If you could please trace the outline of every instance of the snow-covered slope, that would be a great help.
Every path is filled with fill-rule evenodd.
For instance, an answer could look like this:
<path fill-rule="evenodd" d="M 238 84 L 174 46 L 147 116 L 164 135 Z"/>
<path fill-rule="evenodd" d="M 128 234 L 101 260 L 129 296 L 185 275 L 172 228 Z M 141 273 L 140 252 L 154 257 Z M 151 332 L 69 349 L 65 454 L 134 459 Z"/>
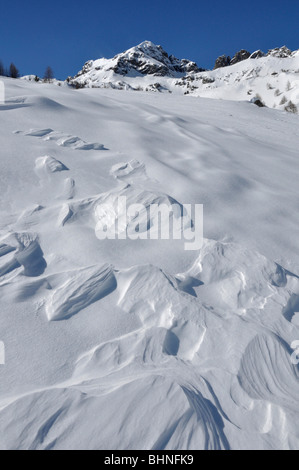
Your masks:
<path fill-rule="evenodd" d="M 198 86 L 198 89 L 193 89 L 193 94 L 213 98 L 237 100 L 250 100 L 258 95 L 267 107 L 294 112 L 299 112 L 294 107 L 290 106 L 290 102 L 299 108 L 299 50 L 294 52 L 285 53 L 286 48 L 282 48 L 271 50 L 267 55 L 260 57 L 253 54 L 247 59 L 230 66 L 214 70 L 195 79 L 191 86 Z M 211 83 L 204 84 L 205 80 L 204 76 L 208 77 Z"/>
<path fill-rule="evenodd" d="M 232 60 L 228 59 L 231 66 L 218 68 L 212 71 L 205 71 L 192 62 L 185 60 L 179 60 L 172 56 L 168 56 L 161 46 L 156 46 L 148 40 L 120 54 L 111 59 L 102 59 L 88 61 L 76 76 L 68 79 L 69 83 L 78 88 L 83 87 L 94 87 L 123 89 L 137 91 L 148 91 L 169 92 L 181 94 L 192 94 L 196 96 L 239 101 L 249 101 L 258 96 L 266 106 L 292 112 L 298 111 L 293 105 L 299 107 L 299 51 L 292 52 L 285 47 L 270 50 L 266 56 L 260 51 L 250 54 L 245 51 L 236 54 Z M 228 58 L 224 56 L 226 64 Z M 243 59 L 249 55 L 247 59 Z"/>
<path fill-rule="evenodd" d="M 298 301 L 299 296 L 298 117 L 249 104 L 169 95 L 61 87 L 5 78 L 6 101 L 0 108 L 0 339 L 5 345 L 6 354 L 5 365 L 0 365 L 0 448 L 12 449 L 299 449 L 298 367 L 291 360 L 293 342 L 299 339 Z M 199 251 L 185 251 L 182 240 L 99 240 L 96 236 L 96 207 L 100 202 L 114 204 L 117 197 L 125 195 L 131 203 L 149 204 L 176 201 L 182 204 L 204 203 L 204 245 Z"/>

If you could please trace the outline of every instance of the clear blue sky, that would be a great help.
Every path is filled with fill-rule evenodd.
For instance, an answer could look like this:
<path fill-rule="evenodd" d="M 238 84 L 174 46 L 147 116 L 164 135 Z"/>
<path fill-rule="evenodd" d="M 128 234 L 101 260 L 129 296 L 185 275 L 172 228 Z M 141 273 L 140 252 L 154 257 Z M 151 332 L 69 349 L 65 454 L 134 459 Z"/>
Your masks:
<path fill-rule="evenodd" d="M 270 48 L 286 45 L 292 49 L 299 49 L 298 21 L 299 17 L 299 0 L 253 0 L 246 2 L 231 0 L 224 1 L 180 0 L 159 1 L 155 0 L 144 2 L 140 0 L 72 0 L 68 1 L 58 0 L 39 1 L 35 0 L 3 0 L 1 4 L 0 17 L 0 59 L 7 66 L 12 60 L 23 75 L 31 73 L 43 76 L 47 64 L 52 67 L 57 78 L 65 78 L 76 73 L 88 59 L 95 59 L 101 57 L 111 57 L 145 40 L 150 40 L 163 46 L 167 52 L 181 58 L 186 58 L 196 61 L 200 67 L 212 68 L 215 60 L 221 54 L 233 55 L 237 50 L 243 48 L 253 51 L 259 48 L 266 51 Z"/>

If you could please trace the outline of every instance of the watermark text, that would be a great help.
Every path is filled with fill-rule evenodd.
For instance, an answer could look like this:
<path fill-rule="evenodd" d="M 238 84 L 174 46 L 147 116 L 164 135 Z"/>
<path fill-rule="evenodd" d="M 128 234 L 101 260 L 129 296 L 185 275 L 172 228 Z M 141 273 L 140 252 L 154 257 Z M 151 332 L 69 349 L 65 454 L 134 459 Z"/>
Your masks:
<path fill-rule="evenodd" d="M 203 204 L 193 204 L 165 203 L 162 204 L 152 203 L 146 205 L 140 203 L 128 204 L 126 196 L 120 196 L 111 203 L 106 203 L 98 204 L 95 210 L 96 218 L 97 222 L 95 232 L 98 239 L 102 240 L 106 239 L 157 240 L 184 240 L 184 250 L 198 250 L 202 248 L 203 240 Z"/>

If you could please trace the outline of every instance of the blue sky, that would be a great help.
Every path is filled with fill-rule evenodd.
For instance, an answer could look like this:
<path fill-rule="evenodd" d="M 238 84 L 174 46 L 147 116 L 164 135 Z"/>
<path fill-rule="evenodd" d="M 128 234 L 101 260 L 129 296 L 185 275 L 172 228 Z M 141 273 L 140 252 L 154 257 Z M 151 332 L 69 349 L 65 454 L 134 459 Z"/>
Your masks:
<path fill-rule="evenodd" d="M 88 59 L 95 59 L 101 57 L 111 57 L 145 40 L 150 40 L 157 44 L 161 44 L 167 52 L 181 58 L 195 60 L 200 67 L 212 68 L 217 57 L 222 54 L 232 55 L 238 50 L 243 48 L 253 51 L 259 48 L 266 51 L 270 48 L 285 45 L 292 49 L 299 49 L 298 21 L 299 17 L 299 0 L 271 1 L 267 0 L 244 2 L 229 0 L 225 1 L 179 0 L 163 1 L 151 0 L 146 2 L 134 0 L 119 1 L 85 0 L 77 1 L 51 0 L 42 2 L 34 0 L 1 1 L 0 21 L 0 59 L 6 65 L 13 61 L 23 75 L 31 73 L 43 76 L 47 64 L 52 67 L 57 78 L 65 78 L 76 73 Z"/>

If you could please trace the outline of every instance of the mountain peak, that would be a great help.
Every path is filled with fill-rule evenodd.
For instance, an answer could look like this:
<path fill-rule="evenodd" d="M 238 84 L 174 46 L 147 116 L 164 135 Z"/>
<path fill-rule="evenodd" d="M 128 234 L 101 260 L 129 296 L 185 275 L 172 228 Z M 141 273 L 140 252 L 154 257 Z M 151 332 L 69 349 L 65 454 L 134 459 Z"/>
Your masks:
<path fill-rule="evenodd" d="M 199 68 L 195 62 L 184 59 L 177 59 L 174 55 L 169 55 L 160 45 L 156 45 L 152 42 L 147 40 L 117 55 L 112 59 L 99 59 L 95 61 L 88 61 L 80 72 L 75 76 L 73 80 L 77 81 L 79 77 L 81 82 L 85 79 L 89 79 L 90 75 L 94 77 L 94 72 L 102 71 L 103 72 L 113 72 L 117 75 L 135 77 L 147 75 L 162 76 L 176 78 L 180 78 L 185 75 L 192 72 L 197 73 L 204 70 Z"/>
<path fill-rule="evenodd" d="M 152 41 L 146 40 L 135 46 L 135 47 L 142 50 L 147 51 L 153 49 L 161 48 L 161 46 L 154 44 Z"/>

